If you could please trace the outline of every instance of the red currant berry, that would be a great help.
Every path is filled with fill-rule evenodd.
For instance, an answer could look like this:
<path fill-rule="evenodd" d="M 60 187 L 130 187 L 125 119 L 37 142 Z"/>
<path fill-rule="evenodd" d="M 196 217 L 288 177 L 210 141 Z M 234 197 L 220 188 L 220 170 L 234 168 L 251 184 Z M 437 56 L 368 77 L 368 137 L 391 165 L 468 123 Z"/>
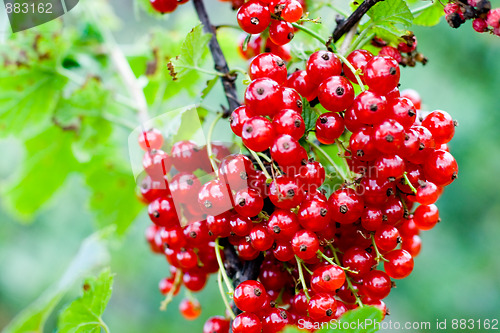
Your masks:
<path fill-rule="evenodd" d="M 299 185 L 299 181 L 297 178 L 285 177 L 277 177 L 271 182 L 270 187 L 270 193 L 269 197 L 272 202 L 276 207 L 284 209 L 291 209 L 296 207 L 301 204 L 304 199 L 304 194 L 302 190 Z"/>
<path fill-rule="evenodd" d="M 190 270 L 184 273 L 183 278 L 183 283 L 188 290 L 195 292 L 202 290 L 205 287 L 207 279 L 207 275 L 205 271 L 201 271 L 202 268 L 200 268 L 196 270 Z"/>
<path fill-rule="evenodd" d="M 432 112 L 423 120 L 422 125 L 428 129 L 431 133 L 436 145 L 438 145 L 449 142 L 453 138 L 455 131 L 455 123 L 451 117 L 447 112 L 438 110 Z"/>
<path fill-rule="evenodd" d="M 398 279 L 402 279 L 410 275 L 412 271 L 414 266 L 414 262 L 412 257 L 407 251 L 403 250 L 395 250 L 388 253 L 383 257 L 389 261 L 384 262 L 384 267 L 385 271 L 391 278 Z"/>
<path fill-rule="evenodd" d="M 363 197 L 357 194 L 354 190 L 347 188 L 343 189 L 340 189 L 334 192 L 329 198 L 328 202 L 332 216 L 333 221 L 338 222 L 342 224 L 347 224 L 352 223 L 359 219 L 363 213 L 364 205 Z"/>
<path fill-rule="evenodd" d="M 242 282 L 235 288 L 233 298 L 235 304 L 240 310 L 250 312 L 255 312 L 260 311 L 266 300 L 267 296 L 266 291 L 264 287 L 260 282 L 253 280 L 247 280 Z"/>
<path fill-rule="evenodd" d="M 283 102 L 282 105 L 283 109 L 290 109 L 295 111 L 299 113 L 300 115 L 302 112 L 302 107 L 303 105 L 301 97 L 298 92 L 291 88 L 287 87 L 282 87 L 283 98 Z"/>
<path fill-rule="evenodd" d="M 237 20 L 240 27 L 246 32 L 250 34 L 258 34 L 262 32 L 266 29 L 269 24 L 271 20 L 271 14 L 267 6 L 264 5 L 260 2 L 255 0 L 244 3 L 239 9 L 237 13 Z"/>
<path fill-rule="evenodd" d="M 306 69 L 308 76 L 313 83 L 320 84 L 328 78 L 332 76 L 340 76 L 342 69 L 342 64 L 338 58 L 334 53 L 327 51 L 317 51 L 310 56 L 306 64 Z"/>
<path fill-rule="evenodd" d="M 353 103 L 354 99 L 354 90 L 351 84 L 348 80 L 343 77 L 339 76 L 331 76 L 325 80 L 319 85 L 318 92 L 318 98 L 322 106 L 326 109 L 333 112 L 338 112 L 343 111 L 349 107 Z"/>
<path fill-rule="evenodd" d="M 173 201 L 188 205 L 196 202 L 198 194 L 201 188 L 201 184 L 199 179 L 191 173 L 182 172 L 175 175 L 172 179 L 169 184 L 169 188 L 171 192 Z"/>
<path fill-rule="evenodd" d="M 302 117 L 299 113 L 294 110 L 288 109 L 283 109 L 273 117 L 272 125 L 273 124 L 274 131 L 277 135 L 284 134 L 288 134 L 296 140 L 298 140 L 303 136 L 305 132 L 305 126 L 304 121 Z"/>
<path fill-rule="evenodd" d="M 328 293 L 318 293 L 310 298 L 308 309 L 309 315 L 313 320 L 327 321 L 332 318 L 336 311 L 336 302 L 334 298 Z"/>
<path fill-rule="evenodd" d="M 251 244 L 253 248 L 259 251 L 265 251 L 271 248 L 273 244 L 274 240 L 273 235 L 269 232 L 267 227 L 262 224 L 254 225 L 250 233 Z"/>
<path fill-rule="evenodd" d="M 229 210 L 232 208 L 231 197 L 228 190 L 226 184 L 219 180 L 213 180 L 204 184 L 201 189 L 198 195 L 198 202 L 202 211 L 207 214 L 214 216 Z"/>
<path fill-rule="evenodd" d="M 389 276 L 385 272 L 377 270 L 372 270 L 363 276 L 363 285 L 362 290 L 364 294 L 373 299 L 383 299 L 387 297 L 390 293 L 392 287 L 392 283 Z"/>
<path fill-rule="evenodd" d="M 343 285 L 345 281 L 345 274 L 342 268 L 336 265 L 329 265 L 325 266 L 322 266 L 314 270 L 310 282 L 312 290 L 316 293 L 326 292 L 327 293 L 333 293 Z"/>
<path fill-rule="evenodd" d="M 382 225 L 383 219 L 383 215 L 381 209 L 372 207 L 365 207 L 365 208 L 361 217 L 361 224 L 363 228 L 369 231 L 374 231 L 378 229 Z"/>
<path fill-rule="evenodd" d="M 448 185 L 454 181 L 457 177 L 458 171 L 458 166 L 456 161 L 452 155 L 448 152 L 441 150 L 436 150 L 431 152 L 428 157 L 424 164 L 424 173 L 427 179 L 432 182 L 438 186 L 444 186 Z"/>
<path fill-rule="evenodd" d="M 294 30 L 293 26 L 289 23 L 285 21 L 277 20 L 272 20 L 269 29 L 269 37 L 274 44 L 279 45 L 284 45 L 290 42 L 294 37 Z"/>
<path fill-rule="evenodd" d="M 194 299 L 185 298 L 180 302 L 179 306 L 179 310 L 181 314 L 185 319 L 190 320 L 194 320 L 198 318 L 201 313 L 201 306 L 198 300 Z"/>
<path fill-rule="evenodd" d="M 278 308 L 274 308 L 266 311 L 262 318 L 262 333 L 267 333 L 280 332 L 288 325 L 292 323 L 290 318 L 290 314 L 285 310 Z"/>
<path fill-rule="evenodd" d="M 424 230 L 430 230 L 440 221 L 439 216 L 439 211 L 436 205 L 431 204 L 429 205 L 421 205 L 415 210 L 413 220 L 417 228 Z"/>
<path fill-rule="evenodd" d="M 306 230 L 300 230 L 293 236 L 292 241 L 292 247 L 295 255 L 304 260 L 310 259 L 316 256 L 317 252 L 319 249 L 319 242 L 318 238 L 312 231 Z"/>
<path fill-rule="evenodd" d="M 176 0 L 150 0 L 150 2 L 153 8 L 158 12 L 163 14 L 172 12 L 176 9 L 178 4 Z"/>
<path fill-rule="evenodd" d="M 328 202 L 312 199 L 303 202 L 298 212 L 298 220 L 301 226 L 306 229 L 316 232 L 316 231 L 320 231 L 328 227 L 331 217 L 329 210 Z"/>
<path fill-rule="evenodd" d="M 292 23 L 297 21 L 302 17 L 303 13 L 303 7 L 299 1 L 295 0 L 285 0 L 279 2 L 279 5 L 283 5 L 284 7 L 281 12 L 281 15 L 282 19 L 288 22 Z"/>
<path fill-rule="evenodd" d="M 300 172 L 299 176 L 302 183 L 302 187 L 304 191 L 311 192 L 315 191 L 324 183 L 326 176 L 325 170 L 321 163 L 313 160 L 308 162 L 300 168 Z"/>
<path fill-rule="evenodd" d="M 284 84 L 287 78 L 287 71 L 285 63 L 280 57 L 271 53 L 262 53 L 255 57 L 251 62 L 249 68 L 249 75 L 252 80 L 260 78 L 267 78 L 271 79 L 275 81 L 279 84 Z"/>
<path fill-rule="evenodd" d="M 318 117 L 316 124 L 316 136 L 319 141 L 324 144 L 333 144 L 340 136 L 344 131 L 344 121 L 342 117 L 338 113 L 334 112 L 327 112 Z"/>
<path fill-rule="evenodd" d="M 260 79 L 253 80 L 247 88 L 245 94 L 245 102 L 248 107 L 248 113 L 252 116 L 263 116 L 267 115 L 273 117 L 282 107 L 282 101 L 283 97 L 280 85 L 274 80 L 267 78 L 258 78 Z"/>
<path fill-rule="evenodd" d="M 274 140 L 274 131 L 271 122 L 267 119 L 263 117 L 253 117 L 244 122 L 242 133 L 242 139 L 244 144 L 250 149 L 254 151 L 260 152 L 268 149 L 272 144 Z"/>
<path fill-rule="evenodd" d="M 262 325 L 261 321 L 258 316 L 252 313 L 243 313 L 238 315 L 233 321 L 232 326 L 232 333 L 261 333 L 262 329 Z"/>
<path fill-rule="evenodd" d="M 288 210 L 276 209 L 270 217 L 268 223 L 268 229 L 269 233 L 273 235 L 274 239 L 279 240 L 290 240 L 300 228 L 298 220 L 297 215 Z"/>
<path fill-rule="evenodd" d="M 385 120 L 385 121 L 374 127 L 373 138 L 375 144 L 377 149 L 381 152 L 387 154 L 397 154 L 403 145 L 404 144 L 405 134 L 403 126 L 393 119 Z"/>
<path fill-rule="evenodd" d="M 391 225 L 385 224 L 376 230 L 374 238 L 375 239 L 375 243 L 380 250 L 385 251 L 390 251 L 394 249 L 401 241 L 400 235 L 398 229 Z"/>
<path fill-rule="evenodd" d="M 426 181 L 419 181 L 419 186 L 417 187 L 417 191 L 415 195 L 415 201 L 416 201 L 422 205 L 428 205 L 432 204 L 436 202 L 439 196 L 439 189 L 434 183 Z"/>
<path fill-rule="evenodd" d="M 357 96 L 354 101 L 353 106 L 354 113 L 357 115 L 364 124 L 372 125 L 377 124 L 387 117 L 387 102 L 385 97 L 371 91 L 364 91 Z"/>
<path fill-rule="evenodd" d="M 410 99 L 403 97 L 396 97 L 388 101 L 388 117 L 395 120 L 402 125 L 405 129 L 409 129 L 415 122 L 417 111 L 416 113 L 416 109 Z"/>
<path fill-rule="evenodd" d="M 273 250 L 273 254 L 276 259 L 283 262 L 286 262 L 291 260 L 294 259 L 294 253 L 290 241 L 283 241 L 277 240 L 274 245 Z"/>
<path fill-rule="evenodd" d="M 146 172 L 152 179 L 156 181 L 160 181 L 165 180 L 163 176 L 167 174 L 171 168 L 172 162 L 171 158 L 166 153 L 161 150 L 152 150 L 145 153 L 143 159 L 143 166 Z"/>
<path fill-rule="evenodd" d="M 175 206 L 173 200 L 169 197 L 160 197 L 155 200 L 149 204 L 148 209 L 148 213 L 151 219 L 156 225 L 166 227 L 172 227 L 178 225 L 179 222 Z"/>
<path fill-rule="evenodd" d="M 373 54 L 366 50 L 359 49 L 350 53 L 346 58 L 351 65 L 356 70 L 360 69 L 362 73 L 359 76 L 364 84 L 363 76 L 365 65 L 373 58 Z M 343 70 L 347 78 L 352 82 L 357 84 L 357 80 L 354 74 L 349 67 L 345 64 L 343 64 Z"/>
<path fill-rule="evenodd" d="M 230 119 L 230 125 L 232 130 L 236 135 L 241 137 L 242 133 L 242 129 L 244 122 L 250 118 L 248 114 L 247 106 L 243 105 L 235 109 L 232 113 Z"/>
<path fill-rule="evenodd" d="M 343 266 L 348 268 L 353 271 L 357 272 L 358 276 L 362 276 L 371 270 L 371 269 L 377 263 L 373 254 L 369 252 L 365 249 L 358 247 L 352 247 L 344 252 L 343 261 Z M 371 250 L 371 248 L 368 249 Z"/>
<path fill-rule="evenodd" d="M 148 151 L 152 149 L 159 149 L 162 147 L 163 143 L 163 137 L 161 132 L 157 129 L 154 128 L 147 131 L 140 133 L 138 140 L 139 145 L 143 151 Z"/>
<path fill-rule="evenodd" d="M 421 98 L 418 92 L 412 89 L 406 89 L 400 92 L 402 98 L 403 97 L 407 98 L 412 102 L 416 109 L 416 110 L 420 110 L 421 108 Z"/>
<path fill-rule="evenodd" d="M 317 85 L 313 83 L 311 79 L 308 76 L 306 70 L 300 70 L 302 71 L 297 71 L 293 73 L 288 77 L 286 85 L 288 87 L 294 89 L 303 97 L 309 101 L 313 100 L 317 95 Z"/>
<path fill-rule="evenodd" d="M 365 83 L 369 86 L 371 90 L 380 94 L 384 95 L 394 89 L 398 85 L 400 77 L 400 69 L 397 61 L 390 57 L 382 56 L 376 56 L 367 63 L 364 69 L 364 77 Z"/>
<path fill-rule="evenodd" d="M 351 135 L 349 142 L 350 142 L 350 150 L 353 155 L 358 159 L 362 161 L 370 161 L 376 158 L 379 153 L 376 148 L 374 141 L 372 139 L 373 133 L 373 129 L 370 127 L 362 127 Z"/>
<path fill-rule="evenodd" d="M 304 148 L 300 145 L 298 141 L 288 134 L 284 134 L 277 137 L 276 138 L 271 148 L 271 156 L 279 165 L 284 166 L 295 166 L 299 167 L 303 161 L 307 161 L 307 153 Z"/>
<path fill-rule="evenodd" d="M 244 217 L 251 217 L 255 216 L 259 214 L 263 208 L 264 204 L 263 198 L 261 197 L 260 193 L 253 189 L 246 188 L 248 189 L 243 189 L 238 191 L 235 196 L 234 200 L 235 204 L 234 208 L 238 214 Z"/>
<path fill-rule="evenodd" d="M 210 317 L 205 323 L 203 327 L 203 333 L 227 333 L 229 332 L 230 324 L 229 320 L 226 319 L 221 316 L 213 316 L 215 317 Z"/>

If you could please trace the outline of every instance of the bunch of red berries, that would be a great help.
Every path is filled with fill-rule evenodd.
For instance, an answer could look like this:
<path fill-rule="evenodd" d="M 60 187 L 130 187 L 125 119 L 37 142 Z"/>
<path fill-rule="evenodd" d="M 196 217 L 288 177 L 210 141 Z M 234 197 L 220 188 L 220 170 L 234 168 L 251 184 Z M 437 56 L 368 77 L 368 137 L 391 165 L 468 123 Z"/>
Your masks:
<path fill-rule="evenodd" d="M 384 40 L 382 38 L 376 37 L 373 38 L 371 43 L 373 46 L 381 48 L 378 54 L 380 56 L 387 56 L 391 57 L 397 61 L 400 65 L 405 66 L 414 67 L 418 61 L 419 62 L 425 65 L 427 62 L 427 58 L 421 53 L 417 52 L 417 40 L 415 35 L 411 32 L 401 37 L 403 40 L 394 46 L 390 45 Z"/>
<path fill-rule="evenodd" d="M 446 15 L 446 19 L 450 26 L 454 28 L 458 28 L 467 20 L 473 20 L 472 25 L 474 30 L 480 33 L 489 32 L 498 36 L 500 36 L 500 8 L 491 9 L 491 2 L 488 0 L 465 0 L 463 1 L 451 2 L 444 7 L 444 11 Z"/>
<path fill-rule="evenodd" d="M 237 20 L 240 27 L 248 34 L 260 34 L 267 30 L 270 41 L 274 44 L 280 46 L 288 43 L 294 38 L 295 29 L 291 24 L 298 21 L 303 15 L 305 3 L 295 0 L 252 0 L 243 4 L 239 9 L 237 15 Z"/>
<path fill-rule="evenodd" d="M 313 330 L 321 322 L 340 317 L 345 312 L 363 304 L 377 306 L 385 313 L 387 308 L 382 300 L 390 294 L 394 279 L 402 279 L 410 274 L 421 246 L 420 230 L 429 230 L 439 222 L 439 213 L 435 203 L 444 188 L 457 177 L 458 167 L 447 146 L 455 132 L 455 123 L 448 113 L 442 111 L 422 112 L 420 96 L 413 90 L 400 92 L 398 88 L 400 74 L 398 62 L 389 56 L 376 56 L 365 50 L 355 50 L 345 58 L 328 51 L 317 51 L 310 56 L 305 69 L 288 74 L 285 62 L 278 56 L 268 53 L 259 54 L 250 62 L 249 75 L 252 80 L 245 92 L 245 103 L 232 113 L 230 123 L 233 132 L 241 138 L 250 155 L 232 154 L 222 145 L 209 143 L 203 148 L 190 141 L 174 142 L 169 154 L 165 153 L 162 134 L 155 129 L 140 134 L 139 144 L 145 151 L 143 163 L 146 174 L 141 191 L 143 199 L 149 203 L 148 211 L 153 224 L 147 231 L 147 238 L 154 252 L 164 254 L 171 267 L 171 276 L 160 282 L 160 289 L 169 299 L 180 291 L 181 284 L 194 293 L 204 288 L 208 274 L 217 273 L 229 281 L 218 242 L 222 239 L 241 261 L 261 261 L 259 279 L 243 281 L 233 291 L 229 282 L 227 288 L 237 309 L 242 312 L 232 322 L 232 332 L 277 332 L 289 324 Z M 206 322 L 204 332 L 229 332 L 230 322 L 223 317 L 213 317 Z M 319 113 L 314 127 L 306 128 L 302 98 L 322 107 L 314 108 Z M 199 302 L 189 298 L 181 302 L 181 313 L 188 319 L 196 318 L 200 311 Z M 335 144 L 346 167 L 338 166 L 322 149 Z M 325 182 L 328 170 L 336 170 L 338 174 L 328 174 L 328 180 L 341 177 L 340 183 Z"/>

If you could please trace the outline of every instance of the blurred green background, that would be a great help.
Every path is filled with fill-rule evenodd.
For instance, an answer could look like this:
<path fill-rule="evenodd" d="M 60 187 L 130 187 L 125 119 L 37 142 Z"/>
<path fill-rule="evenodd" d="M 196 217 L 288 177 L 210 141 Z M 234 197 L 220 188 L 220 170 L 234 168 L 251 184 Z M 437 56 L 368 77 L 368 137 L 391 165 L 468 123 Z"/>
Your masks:
<path fill-rule="evenodd" d="M 399 321 L 429 321 L 433 323 L 438 319 L 500 319 L 500 180 L 498 174 L 500 167 L 500 38 L 478 34 L 471 29 L 470 23 L 458 30 L 451 29 L 444 21 L 434 28 L 415 28 L 419 50 L 429 58 L 428 65 L 402 69 L 402 88 L 414 88 L 420 92 L 425 106 L 428 110 L 440 109 L 448 111 L 460 124 L 450 147 L 459 164 L 459 179 L 447 188 L 438 203 L 442 221 L 433 231 L 422 232 L 423 246 L 421 254 L 417 257 L 414 272 L 409 278 L 397 282 L 397 289 L 393 291 L 387 300 L 390 315 L 386 320 Z M 92 216 L 85 205 L 88 194 L 81 179 L 75 175 L 68 180 L 61 191 L 46 206 L 41 207 L 31 223 L 27 224 L 0 204 L 0 328 L 4 326 L 22 309 L 32 302 L 60 277 L 79 248 L 81 241 L 93 232 Z M 177 307 L 181 297 L 177 297 L 166 313 L 158 310 L 162 298 L 157 289 L 157 282 L 169 273 L 165 259 L 151 254 L 143 236 L 144 230 L 148 224 L 147 214 L 143 212 L 136 220 L 122 243 L 112 245 L 111 269 L 116 275 L 113 295 L 104 316 L 105 321 L 113 332 L 125 333 L 140 332 L 199 332 L 207 316 L 223 313 L 224 306 L 220 300 L 215 280 L 211 278 L 205 290 L 198 295 L 203 308 L 201 319 L 188 323 L 178 314 Z M 174 15 L 159 23 L 148 21 L 143 14 L 141 22 L 125 24 L 117 34 L 118 41 L 127 43 L 140 38 L 153 25 L 175 26 L 192 13 L 191 3 L 179 8 Z M 24 158 L 22 148 L 13 140 L 1 140 L 0 145 L 0 186 L 14 173 Z M 215 23 L 234 21 L 234 16 L 226 5 L 217 3 L 209 8 Z M 116 0 L 112 3 L 119 17 L 128 23 L 135 20 L 131 1 Z M 65 297 L 60 306 L 78 295 L 78 288 Z M 53 331 L 56 317 L 51 315 L 46 331 Z M 186 34 L 193 25 L 179 27 L 181 34 Z"/>

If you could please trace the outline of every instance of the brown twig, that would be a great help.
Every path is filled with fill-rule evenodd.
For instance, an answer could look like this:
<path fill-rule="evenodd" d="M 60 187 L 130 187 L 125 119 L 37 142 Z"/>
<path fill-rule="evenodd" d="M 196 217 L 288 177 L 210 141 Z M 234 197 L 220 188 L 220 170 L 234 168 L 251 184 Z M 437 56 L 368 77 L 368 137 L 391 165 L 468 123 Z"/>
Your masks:
<path fill-rule="evenodd" d="M 355 24 L 359 22 L 362 17 L 367 13 L 369 9 L 379 2 L 384 0 L 365 0 L 351 15 L 339 24 L 337 26 L 332 34 L 333 42 L 337 41 L 355 25 Z"/>

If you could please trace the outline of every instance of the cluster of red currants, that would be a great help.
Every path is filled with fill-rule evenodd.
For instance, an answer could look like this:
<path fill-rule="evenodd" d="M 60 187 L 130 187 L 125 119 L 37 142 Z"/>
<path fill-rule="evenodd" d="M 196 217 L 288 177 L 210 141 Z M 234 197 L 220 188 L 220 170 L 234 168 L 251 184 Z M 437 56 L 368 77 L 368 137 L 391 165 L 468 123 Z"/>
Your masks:
<path fill-rule="evenodd" d="M 455 121 L 444 111 L 422 112 L 419 94 L 411 90 L 400 92 L 398 88 L 400 74 L 398 62 L 391 57 L 372 54 L 365 50 L 355 50 L 344 59 L 329 51 L 314 52 L 308 60 L 305 68 L 289 75 L 284 60 L 271 53 L 260 54 L 251 61 L 249 71 L 251 82 L 245 92 L 245 103 L 231 113 L 230 126 L 251 154 L 252 159 L 242 154 L 232 154 L 222 145 L 209 143 L 207 147 L 200 147 L 190 141 L 175 142 L 169 154 L 165 153 L 162 134 L 156 130 L 144 131 L 139 138 L 139 144 L 145 152 L 143 163 L 146 174 L 141 190 L 142 198 L 149 204 L 148 211 L 153 224 L 147 231 L 147 238 L 153 251 L 164 255 L 171 266 L 171 276 L 160 282 L 160 291 L 168 296 L 177 294 L 182 284 L 190 291 L 201 291 L 211 273 L 226 274 L 223 264 L 224 255 L 219 248 L 219 239 L 225 238 L 243 262 L 263 258 L 258 279 L 244 281 L 234 289 L 233 302 L 241 312 L 232 322 L 222 317 L 212 317 L 205 324 L 204 332 L 228 332 L 231 324 L 233 332 L 277 332 L 289 324 L 312 330 L 321 322 L 340 317 L 344 312 L 364 304 L 379 307 L 385 314 L 386 308 L 383 299 L 390 293 L 393 279 L 402 279 L 410 274 L 421 246 L 420 231 L 432 229 L 440 219 L 435 203 L 444 188 L 457 177 L 458 165 L 446 146 L 454 135 Z M 321 145 L 338 145 L 341 156 L 347 163 L 337 189 L 325 185 L 326 171 L 339 167 L 330 159 L 320 160 Z M 302 98 L 321 105 L 326 111 L 319 114 L 313 130 L 306 132 Z M 195 319 L 200 313 L 200 303 L 189 297 L 181 303 L 181 313 L 188 319 Z"/>
<path fill-rule="evenodd" d="M 267 30 L 270 41 L 275 45 L 280 46 L 288 43 L 294 38 L 295 29 L 291 24 L 298 21 L 302 16 L 304 11 L 305 3 L 298 0 L 252 0 L 243 4 L 239 9 L 237 13 L 237 20 L 240 27 L 248 34 L 260 34 Z"/>
<path fill-rule="evenodd" d="M 415 35 L 410 32 L 410 33 L 401 37 L 403 40 L 394 46 L 390 45 L 383 39 L 378 37 L 374 37 L 371 43 L 373 46 L 381 48 L 378 54 L 380 56 L 387 56 L 391 57 L 397 61 L 400 65 L 405 66 L 414 67 L 418 61 L 419 62 L 425 65 L 427 62 L 427 58 L 421 53 L 417 52 L 417 40 Z"/>
<path fill-rule="evenodd" d="M 458 28 L 467 20 L 472 20 L 472 26 L 474 30 L 480 33 L 489 32 L 498 36 L 500 36 L 500 8 L 491 9 L 491 2 L 488 0 L 469 0 L 465 1 L 460 1 L 448 3 L 444 8 L 444 11 L 446 15 L 446 19 L 449 25 L 454 28 Z"/>

